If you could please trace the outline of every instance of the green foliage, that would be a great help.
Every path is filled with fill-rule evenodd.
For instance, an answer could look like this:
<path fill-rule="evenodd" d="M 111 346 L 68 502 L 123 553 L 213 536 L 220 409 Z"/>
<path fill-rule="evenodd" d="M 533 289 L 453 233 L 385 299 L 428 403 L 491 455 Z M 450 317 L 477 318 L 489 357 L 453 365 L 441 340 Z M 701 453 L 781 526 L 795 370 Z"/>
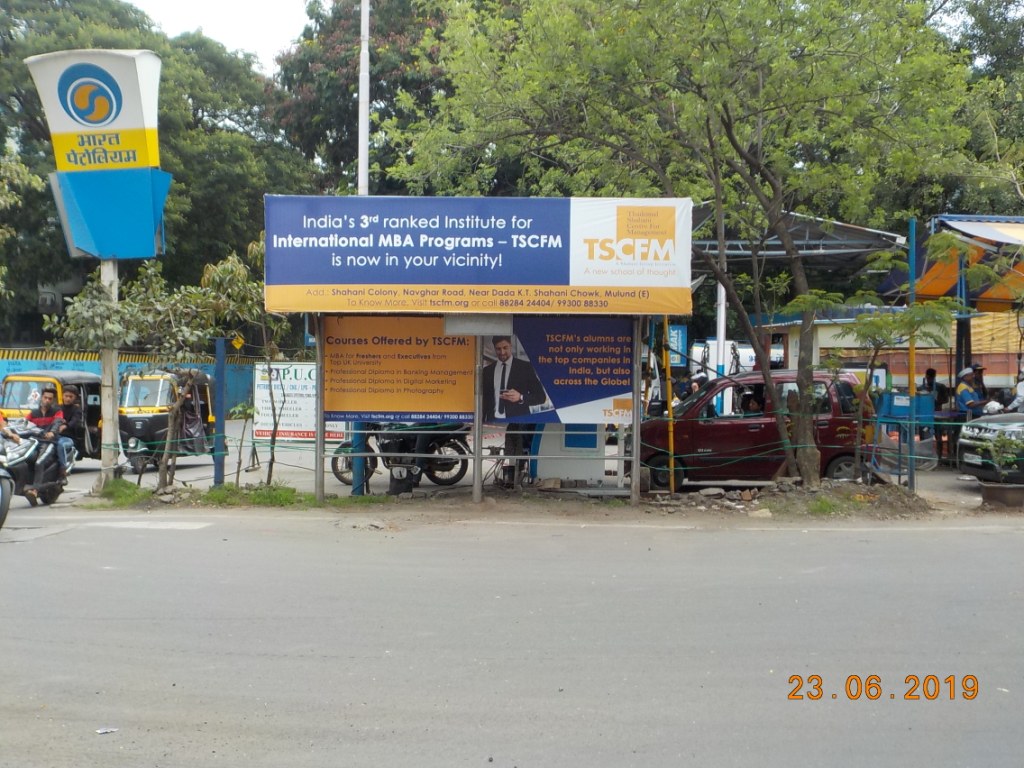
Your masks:
<path fill-rule="evenodd" d="M 277 79 L 287 96 L 275 100 L 274 114 L 290 140 L 311 160 L 318 159 L 324 164 L 328 186 L 341 194 L 354 192 L 357 184 L 360 26 L 359 0 L 337 0 L 327 4 L 328 10 L 309 5 L 310 20 L 296 49 L 279 57 L 280 71 Z M 407 123 L 412 112 L 429 108 L 431 97 L 447 88 L 441 68 L 427 54 L 416 67 L 416 49 L 422 38 L 440 26 L 441 15 L 420 0 L 374 0 L 371 19 L 370 80 L 372 84 L 371 122 L 377 126 L 384 122 L 400 126 Z M 395 162 L 395 151 L 389 139 L 389 129 L 376 132 L 371 143 L 371 194 L 391 194 L 404 191 L 403 186 L 379 171 Z"/>
<path fill-rule="evenodd" d="M 228 415 L 229 419 L 243 419 L 248 420 L 253 418 L 255 409 L 253 403 L 250 401 L 238 403 L 229 410 Z"/>
<path fill-rule="evenodd" d="M 1006 482 L 1011 472 L 1015 471 L 1024 459 L 1024 439 L 1012 436 L 1001 430 L 992 441 L 983 449 L 997 470 L 1001 482 Z"/>
<path fill-rule="evenodd" d="M 946 119 L 963 97 L 965 69 L 947 54 L 942 39 L 927 28 L 916 4 L 856 2 L 779 3 L 764 1 L 708 5 L 694 0 L 669 0 L 610 6 L 596 0 L 535 0 L 516 14 L 506 12 L 513 3 L 468 4 L 454 1 L 439 3 L 449 17 L 443 37 L 424 36 L 451 78 L 455 90 L 438 91 L 429 110 L 421 110 L 422 121 L 404 132 L 397 123 L 387 126 L 407 151 L 393 171 L 422 190 L 488 193 L 503 162 L 517 155 L 525 178 L 519 187 L 533 194 L 678 194 L 704 188 L 718 175 L 727 209 L 746 199 L 771 218 L 775 201 L 818 209 L 834 201 L 847 220 L 864 221 L 872 189 L 897 177 L 912 178 L 961 143 L 964 134 Z"/>
<path fill-rule="evenodd" d="M 127 508 L 134 507 L 151 500 L 153 496 L 152 489 L 140 487 L 137 483 L 121 479 L 115 479 L 105 483 L 99 495 L 104 501 L 104 508 Z"/>
<path fill-rule="evenodd" d="M 313 494 L 298 491 L 289 486 L 273 483 L 239 487 L 233 483 L 211 488 L 199 498 L 200 503 L 222 506 L 300 507 L 304 509 L 324 506 L 333 507 L 347 507 L 374 504 L 390 503 L 394 500 L 385 496 L 369 496 L 326 499 L 323 505 L 319 504 Z"/>
<path fill-rule="evenodd" d="M 165 215 L 168 253 L 163 274 L 172 285 L 197 284 L 205 264 L 242 250 L 262 229 L 264 193 L 310 193 L 317 188 L 315 167 L 288 143 L 268 115 L 275 85 L 255 71 L 252 56 L 231 54 L 223 46 L 195 32 L 171 40 L 153 30 L 151 21 L 139 10 L 121 0 L 6 0 L 0 15 L 0 92 L 5 95 L 0 107 L 0 146 L 14 145 L 32 183 L 21 186 L 19 204 L 0 210 L 0 227 L 17 232 L 18 237 L 0 246 L 16 301 L 0 305 L 0 330 L 14 323 L 16 307 L 36 307 L 36 284 L 49 282 L 56 273 L 65 279 L 84 276 L 93 264 L 68 258 L 51 194 L 43 180 L 55 166 L 40 100 L 22 59 L 29 55 L 76 48 L 150 49 L 162 59 L 159 116 L 161 167 L 174 175 Z"/>
<path fill-rule="evenodd" d="M 955 315 L 963 306 L 951 298 L 941 298 L 933 301 L 915 303 L 911 306 L 894 308 L 890 311 L 871 311 L 858 315 L 855 322 L 843 328 L 838 334 L 840 338 L 852 340 L 856 345 L 876 353 L 886 349 L 893 349 L 906 343 L 913 336 L 919 345 L 947 348 L 950 343 L 950 329 Z"/>
<path fill-rule="evenodd" d="M 841 504 L 831 497 L 824 495 L 817 495 L 808 505 L 807 510 L 809 514 L 819 516 L 832 516 L 838 514 L 842 509 Z"/>

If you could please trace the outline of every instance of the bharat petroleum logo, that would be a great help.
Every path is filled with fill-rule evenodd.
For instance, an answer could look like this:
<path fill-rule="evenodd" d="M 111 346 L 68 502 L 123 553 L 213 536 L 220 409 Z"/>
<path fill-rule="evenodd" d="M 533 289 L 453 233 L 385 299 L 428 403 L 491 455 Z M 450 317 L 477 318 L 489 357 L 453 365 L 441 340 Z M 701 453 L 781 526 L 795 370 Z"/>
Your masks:
<path fill-rule="evenodd" d="M 58 81 L 58 95 L 65 112 L 76 122 L 89 128 L 102 128 L 111 124 L 118 116 L 123 105 L 121 91 L 116 81 L 107 71 L 93 64 L 76 64 L 65 70 Z"/>
<path fill-rule="evenodd" d="M 671 260 L 675 247 L 676 223 L 676 209 L 672 206 L 617 206 L 616 211 L 616 230 L 614 238 L 584 238 L 588 261 L 667 262 Z"/>

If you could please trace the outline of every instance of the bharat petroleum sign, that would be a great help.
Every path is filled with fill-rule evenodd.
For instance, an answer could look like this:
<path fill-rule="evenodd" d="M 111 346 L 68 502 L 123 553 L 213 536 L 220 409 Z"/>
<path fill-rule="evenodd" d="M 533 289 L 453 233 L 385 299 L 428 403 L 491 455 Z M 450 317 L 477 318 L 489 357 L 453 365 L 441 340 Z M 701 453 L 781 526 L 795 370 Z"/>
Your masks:
<path fill-rule="evenodd" d="M 110 170 L 136 168 L 154 168 L 159 166 L 157 119 L 160 60 L 152 51 L 71 50 L 30 57 L 26 61 L 39 92 L 47 116 L 58 171 Z"/>

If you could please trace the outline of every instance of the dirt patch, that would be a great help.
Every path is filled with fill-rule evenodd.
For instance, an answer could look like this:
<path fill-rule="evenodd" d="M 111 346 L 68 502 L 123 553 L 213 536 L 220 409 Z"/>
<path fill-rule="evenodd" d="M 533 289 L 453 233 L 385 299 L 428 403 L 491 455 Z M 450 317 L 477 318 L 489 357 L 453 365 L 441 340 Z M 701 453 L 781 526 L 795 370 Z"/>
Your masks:
<path fill-rule="evenodd" d="M 825 481 L 818 489 L 805 489 L 798 485 L 786 483 L 759 489 L 706 488 L 673 495 L 663 494 L 645 496 L 637 506 L 630 505 L 628 499 L 620 496 L 589 496 L 581 491 L 527 489 L 522 492 L 485 492 L 482 504 L 472 503 L 470 489 L 456 489 L 396 498 L 396 504 L 375 508 L 373 514 L 400 524 L 456 521 L 468 519 L 509 519 L 523 521 L 543 518 L 585 522 L 624 522 L 650 520 L 652 516 L 677 516 L 697 522 L 725 523 L 729 521 L 767 519 L 797 521 L 820 520 L 907 520 L 933 517 L 934 513 L 928 502 L 903 488 L 891 485 L 866 486 Z"/>

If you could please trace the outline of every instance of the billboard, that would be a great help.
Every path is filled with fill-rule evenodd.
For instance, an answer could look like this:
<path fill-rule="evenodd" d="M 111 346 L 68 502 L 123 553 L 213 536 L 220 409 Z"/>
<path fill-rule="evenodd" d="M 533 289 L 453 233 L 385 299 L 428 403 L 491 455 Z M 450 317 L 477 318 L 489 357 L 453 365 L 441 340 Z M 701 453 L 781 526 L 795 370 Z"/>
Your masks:
<path fill-rule="evenodd" d="M 477 364 L 480 368 L 483 421 L 494 424 L 513 423 L 620 424 L 632 419 L 633 347 L 632 320 L 628 318 L 540 317 L 515 317 L 511 334 L 484 337 L 479 349 L 475 336 L 445 336 L 443 317 L 384 317 L 351 315 L 325 317 L 325 418 L 330 421 L 472 421 L 474 410 L 474 380 Z"/>
<path fill-rule="evenodd" d="M 334 197 L 269 196 L 265 198 L 266 228 L 265 303 L 269 311 L 384 314 L 405 313 L 475 313 L 585 315 L 690 314 L 691 201 L 687 199 L 637 199 Z"/>
<path fill-rule="evenodd" d="M 415 317 L 335 316 L 324 318 L 325 418 L 329 421 L 428 421 L 449 420 L 472 421 L 476 344 L 472 336 L 445 336 L 443 317 Z"/>
<path fill-rule="evenodd" d="M 628 318 L 538 317 L 514 317 L 512 335 L 487 337 L 481 353 L 483 365 L 481 387 L 484 421 L 491 423 L 617 424 L 630 422 L 632 417 L 633 357 L 632 320 Z"/>
<path fill-rule="evenodd" d="M 318 426 L 316 396 L 317 372 L 316 363 L 275 363 L 271 365 L 269 377 L 266 365 L 253 365 L 253 436 L 257 439 L 269 439 L 273 436 L 275 410 L 277 415 L 277 440 L 290 441 L 315 440 Z M 327 421 L 324 426 L 326 440 L 344 440 L 344 424 L 336 421 Z"/>

